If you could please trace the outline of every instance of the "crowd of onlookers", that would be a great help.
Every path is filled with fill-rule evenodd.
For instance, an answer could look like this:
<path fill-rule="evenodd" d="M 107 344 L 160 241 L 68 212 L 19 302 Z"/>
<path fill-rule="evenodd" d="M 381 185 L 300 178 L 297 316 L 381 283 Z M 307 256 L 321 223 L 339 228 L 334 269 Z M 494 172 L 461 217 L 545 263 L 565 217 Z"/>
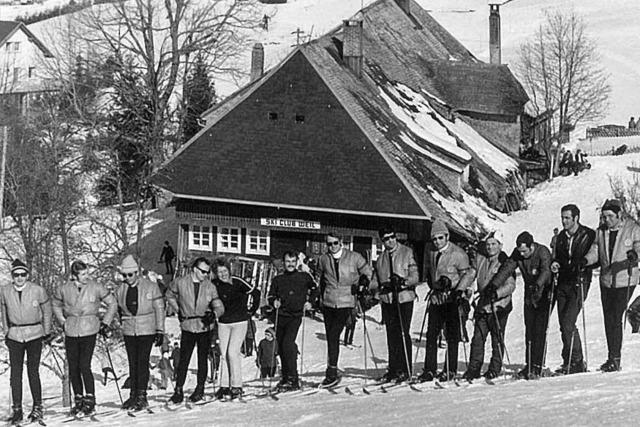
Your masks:
<path fill-rule="evenodd" d="M 566 176 L 572 173 L 576 176 L 581 172 L 586 169 L 590 169 L 590 164 L 587 159 L 587 154 L 582 152 L 581 149 L 577 149 L 575 153 L 570 150 L 565 150 L 561 152 L 559 165 L 560 173 L 561 175 Z"/>

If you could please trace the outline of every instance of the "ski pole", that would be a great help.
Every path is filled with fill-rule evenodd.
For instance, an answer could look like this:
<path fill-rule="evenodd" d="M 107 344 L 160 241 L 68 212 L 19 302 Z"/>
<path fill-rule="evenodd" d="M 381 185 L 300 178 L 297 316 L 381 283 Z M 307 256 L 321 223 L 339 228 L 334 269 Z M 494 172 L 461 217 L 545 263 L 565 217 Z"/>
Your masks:
<path fill-rule="evenodd" d="M 630 297 L 630 292 L 632 275 L 632 271 L 633 267 L 632 263 L 628 260 L 627 264 L 628 282 L 626 293 L 626 297 L 624 314 L 623 323 L 623 333 L 626 328 L 627 316 L 627 305 L 629 301 Z"/>
<path fill-rule="evenodd" d="M 465 361 L 465 372 L 468 368 L 469 362 L 466 346 L 467 341 L 466 332 L 466 319 L 463 319 L 463 312 L 462 307 L 458 304 L 457 308 L 458 312 L 460 332 L 460 338 L 463 343 L 463 350 Z"/>
<path fill-rule="evenodd" d="M 500 348 L 501 360 L 501 364 L 503 364 L 503 352 L 507 359 L 507 364 L 511 365 L 510 359 L 506 345 L 504 341 L 503 331 L 502 330 L 497 313 L 495 309 L 495 301 L 492 301 L 491 304 L 492 311 L 498 335 L 498 341 Z M 506 376 L 506 369 L 505 374 Z"/>
<path fill-rule="evenodd" d="M 398 316 L 401 330 L 401 334 L 403 346 L 404 356 L 408 375 L 409 379 L 413 377 L 411 364 L 409 359 L 406 336 L 405 331 L 403 318 L 401 309 L 399 299 L 398 291 L 396 289 L 392 297 L 395 297 Z M 410 325 L 407 326 L 410 327 Z"/>
<path fill-rule="evenodd" d="M 276 312 L 274 324 L 274 338 L 275 342 L 274 344 L 270 361 L 272 362 L 275 360 L 276 350 L 277 346 L 279 346 L 278 341 L 277 331 L 279 314 L 279 307 L 276 307 Z M 272 389 L 273 376 L 269 376 L 269 393 L 271 393 Z"/>
<path fill-rule="evenodd" d="M 579 271 L 580 276 L 580 280 L 581 302 L 582 315 L 583 331 L 584 352 L 585 370 L 588 370 L 588 343 L 587 343 L 585 310 L 584 283 L 584 278 Z"/>
<path fill-rule="evenodd" d="M 547 347 L 548 342 L 547 337 L 549 324 L 553 310 L 554 296 L 555 289 L 557 288 L 558 278 L 558 273 L 554 273 L 551 290 L 549 298 L 549 311 L 547 317 L 547 322 L 545 328 L 544 342 L 543 353 L 543 358 L 541 362 L 541 368 L 546 365 L 546 361 Z"/>
<path fill-rule="evenodd" d="M 367 336 L 366 319 L 366 315 L 359 300 L 356 298 L 356 303 L 359 309 L 362 314 L 363 320 L 363 334 L 364 368 L 364 373 L 365 379 L 364 377 L 363 393 L 370 394 L 366 390 L 367 381 L 368 379 L 367 356 L 367 344 L 366 340 Z"/>
<path fill-rule="evenodd" d="M 114 379 L 118 393 L 121 404 L 122 406 L 124 403 L 121 393 L 120 388 L 118 383 L 118 379 L 116 374 L 110 353 L 108 344 L 107 339 L 104 335 L 101 335 L 103 339 L 107 356 L 112 370 L 114 373 Z"/>
<path fill-rule="evenodd" d="M 426 303 L 425 307 L 425 311 L 422 322 L 418 340 L 416 351 L 416 353 L 414 357 L 414 367 L 416 363 L 417 364 L 418 357 L 423 333 L 426 322 L 427 317 L 430 306 L 430 297 L 433 291 L 429 291 L 426 296 L 425 299 Z"/>
<path fill-rule="evenodd" d="M 529 340 L 528 343 L 527 354 L 528 352 L 528 362 L 527 366 L 528 370 L 528 378 L 526 379 L 530 379 L 531 377 L 531 367 L 532 363 L 531 356 L 531 340 Z"/>
<path fill-rule="evenodd" d="M 568 361 L 565 370 L 565 374 L 569 374 L 570 373 L 570 369 L 572 362 L 573 347 L 574 343 L 575 331 L 575 327 L 572 333 L 570 343 L 570 347 Z"/>
<path fill-rule="evenodd" d="M 303 306 L 302 328 L 301 347 L 300 356 L 300 370 L 299 375 L 301 376 L 304 372 L 304 353 L 305 331 L 305 326 L 306 310 Z M 300 387 L 301 391 L 303 389 L 301 380 L 300 383 Z"/>

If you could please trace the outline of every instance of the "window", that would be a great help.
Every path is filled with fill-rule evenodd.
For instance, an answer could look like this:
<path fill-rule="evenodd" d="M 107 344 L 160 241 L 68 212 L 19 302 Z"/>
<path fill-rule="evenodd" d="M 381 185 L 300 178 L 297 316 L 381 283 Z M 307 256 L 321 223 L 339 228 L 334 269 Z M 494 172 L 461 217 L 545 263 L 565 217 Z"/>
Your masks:
<path fill-rule="evenodd" d="M 372 261 L 376 261 L 380 254 L 383 252 L 384 248 L 382 241 L 378 238 L 373 236 L 372 240 L 371 251 L 371 259 Z"/>
<path fill-rule="evenodd" d="M 246 229 L 246 248 L 245 250 L 246 254 L 259 255 L 269 255 L 270 251 L 270 234 L 269 230 L 259 229 Z"/>
<path fill-rule="evenodd" d="M 296 123 L 304 123 L 305 119 L 305 116 L 299 114 L 295 116 L 295 119 Z"/>
<path fill-rule="evenodd" d="M 208 251 L 211 252 L 213 251 L 212 244 L 212 231 L 211 227 L 207 226 L 203 226 L 191 225 L 189 231 L 189 249 L 192 250 Z"/>
<path fill-rule="evenodd" d="M 240 240 L 240 228 L 230 227 L 219 227 L 217 235 L 217 252 L 237 253 L 241 253 Z"/>
<path fill-rule="evenodd" d="M 278 113 L 272 112 L 271 111 L 268 115 L 269 120 L 273 121 L 278 120 Z"/>
<path fill-rule="evenodd" d="M 13 42 L 12 45 L 13 51 L 18 52 L 20 48 L 20 43 L 18 42 Z"/>
<path fill-rule="evenodd" d="M 33 66 L 28 68 L 28 77 L 30 78 L 34 78 L 35 76 L 35 66 L 34 68 Z"/>

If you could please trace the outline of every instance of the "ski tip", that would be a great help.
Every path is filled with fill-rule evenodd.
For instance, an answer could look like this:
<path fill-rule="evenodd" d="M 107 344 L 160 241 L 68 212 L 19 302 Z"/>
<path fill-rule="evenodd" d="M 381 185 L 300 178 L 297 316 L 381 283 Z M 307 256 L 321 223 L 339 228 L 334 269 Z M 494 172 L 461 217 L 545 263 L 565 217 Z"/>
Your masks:
<path fill-rule="evenodd" d="M 370 391 L 365 388 L 362 388 L 363 393 L 367 395 L 370 395 L 371 394 Z"/>

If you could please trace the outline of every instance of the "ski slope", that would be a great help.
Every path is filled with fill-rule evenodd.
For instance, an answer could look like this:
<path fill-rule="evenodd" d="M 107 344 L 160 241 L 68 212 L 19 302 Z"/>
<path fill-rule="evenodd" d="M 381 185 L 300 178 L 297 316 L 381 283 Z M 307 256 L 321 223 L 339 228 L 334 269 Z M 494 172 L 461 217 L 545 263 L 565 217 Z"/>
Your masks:
<path fill-rule="evenodd" d="M 365 396 L 359 391 L 366 379 L 382 374 L 386 365 L 386 343 L 378 306 L 367 313 L 367 324 L 373 348 L 368 348 L 367 371 L 365 376 L 362 347 L 351 349 L 341 348 L 340 367 L 344 373 L 343 384 L 351 385 L 357 395 L 351 397 L 341 390 L 335 395 L 324 392 L 304 397 L 283 397 L 277 402 L 267 399 L 249 401 L 245 403 L 213 403 L 190 410 L 181 408 L 172 413 L 161 408 L 171 391 L 150 390 L 150 403 L 157 413 L 132 418 L 123 413 L 101 417 L 101 425 L 212 426 L 235 426 L 257 424 L 265 426 L 288 425 L 386 425 L 399 422 L 403 425 L 486 425 L 493 422 L 502 425 L 635 425 L 640 409 L 635 401 L 640 380 L 640 336 L 630 334 L 630 327 L 626 331 L 622 354 L 623 372 L 604 374 L 594 371 L 607 357 L 598 285 L 591 287 L 586 303 L 587 353 L 591 372 L 564 377 L 548 378 L 533 382 L 498 380 L 496 387 L 481 383 L 465 388 L 452 387 L 445 390 L 436 390 L 427 385 L 421 393 L 405 388 Z M 512 214 L 500 227 L 505 235 L 505 250 L 510 251 L 518 233 L 526 229 L 540 242 L 547 244 L 553 227 L 559 226 L 559 208 L 566 203 L 576 202 L 582 210 L 583 224 L 595 226 L 598 216 L 597 209 L 609 194 L 609 176 L 632 178 L 625 165 L 640 161 L 640 154 L 591 158 L 593 168 L 576 177 L 557 178 L 530 191 L 528 195 L 529 210 Z M 316 382 L 322 379 L 325 367 L 326 349 L 323 323 L 306 318 L 304 328 L 304 365 L 301 372 L 303 381 Z M 519 278 L 512 311 L 506 331 L 506 342 L 510 363 L 506 363 L 509 372 L 519 369 L 524 359 L 523 301 L 522 284 Z M 46 367 L 42 368 L 47 425 L 62 425 L 65 409 L 61 408 L 60 381 Z M 98 359 L 94 357 L 98 411 L 118 408 L 119 400 L 113 381 L 104 388 L 100 382 L 101 367 Z M 547 366 L 553 370 L 561 363 L 561 343 L 555 310 L 549 328 Z M 261 391 L 262 383 L 256 377 L 255 359 L 250 357 L 243 360 L 245 391 L 250 394 Z M 422 298 L 427 291 L 424 286 L 417 289 L 421 299 L 415 304 L 411 335 L 417 340 L 424 312 Z M 9 376 L 6 372 L 0 376 L 0 413 L 9 412 Z M 117 372 L 126 375 L 126 360 L 123 347 L 112 350 Z M 175 317 L 167 320 L 168 331 L 178 339 L 178 326 Z M 363 342 L 362 322 L 358 322 L 354 343 L 361 346 Z M 190 394 L 196 377 L 193 371 L 188 377 L 186 392 Z M 25 409 L 31 405 L 25 373 Z M 465 370 L 464 351 L 460 349 L 459 372 Z M 54 364 L 46 349 L 43 353 L 43 365 Z M 423 340 L 416 369 L 420 370 L 424 356 Z M 258 322 L 258 339 L 262 338 L 266 323 Z M 303 348 L 300 333 L 297 346 Z M 579 317 L 578 325 L 582 334 L 582 321 Z M 472 333 L 472 324 L 467 323 L 468 331 Z M 214 391 L 209 383 L 207 393 Z M 195 369 L 195 355 L 191 365 Z"/>

